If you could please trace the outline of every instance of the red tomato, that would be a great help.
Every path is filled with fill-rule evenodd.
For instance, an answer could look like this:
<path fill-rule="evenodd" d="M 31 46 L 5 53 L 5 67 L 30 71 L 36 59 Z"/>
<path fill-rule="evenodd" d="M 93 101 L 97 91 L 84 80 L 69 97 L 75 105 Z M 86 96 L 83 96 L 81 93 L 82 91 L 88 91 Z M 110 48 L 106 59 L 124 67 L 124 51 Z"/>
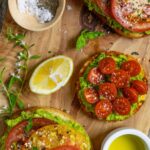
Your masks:
<path fill-rule="evenodd" d="M 118 114 L 122 115 L 126 115 L 129 114 L 131 107 L 130 102 L 128 101 L 129 100 L 123 97 L 119 97 L 121 98 L 117 98 L 114 102 L 113 104 L 113 108 Z"/>
<path fill-rule="evenodd" d="M 150 29 L 150 18 L 149 20 L 150 14 L 150 3 L 148 1 L 144 0 L 143 1 L 141 0 L 136 1 L 132 0 L 133 1 L 125 0 L 111 0 L 111 10 L 112 14 L 115 19 L 116 20 L 125 28 L 126 28 L 131 31 L 138 32 L 142 32 L 146 31 Z"/>
<path fill-rule="evenodd" d="M 110 100 L 114 100 L 115 99 L 117 95 L 117 91 L 116 86 L 112 83 L 102 83 L 104 84 L 100 84 L 99 89 L 99 95 L 104 97 Z"/>
<path fill-rule="evenodd" d="M 133 103 L 137 102 L 138 98 L 138 94 L 136 90 L 134 88 L 126 87 L 128 88 L 124 88 L 123 91 L 124 96 L 129 99 L 130 102 Z"/>
<path fill-rule="evenodd" d="M 110 16 L 110 2 L 107 0 L 95 0 L 97 4 L 100 8 L 104 14 L 105 16 L 107 16 L 105 15 Z"/>
<path fill-rule="evenodd" d="M 142 95 L 147 93 L 148 89 L 148 85 L 143 81 L 135 80 L 133 81 L 131 86 L 140 94 Z"/>
<path fill-rule="evenodd" d="M 96 104 L 95 109 L 95 113 L 97 117 L 101 119 L 105 119 L 108 115 L 112 113 L 112 104 L 109 100 L 103 99 L 105 100 L 101 100 Z"/>
<path fill-rule="evenodd" d="M 124 62 L 121 67 L 122 69 L 128 72 L 130 72 L 128 73 L 132 76 L 135 76 L 139 74 L 141 70 L 140 64 L 136 61 L 134 60 L 129 60 L 131 61 Z"/>
<path fill-rule="evenodd" d="M 103 75 L 99 72 L 97 68 L 95 68 L 97 67 L 93 68 L 89 71 L 87 79 L 89 82 L 96 85 L 100 83 L 100 80 L 101 82 L 104 78 Z"/>
<path fill-rule="evenodd" d="M 110 74 L 114 71 L 116 67 L 116 63 L 115 62 L 111 57 L 109 57 L 102 59 L 99 63 L 99 71 L 100 69 L 101 73 L 106 74 Z"/>
<path fill-rule="evenodd" d="M 120 69 L 115 71 L 114 71 L 111 76 L 110 81 L 111 79 L 111 82 L 115 84 L 117 88 L 123 88 L 127 86 L 128 86 L 130 78 L 129 74 L 125 71 Z"/>
<path fill-rule="evenodd" d="M 9 133 L 6 140 L 6 150 L 10 150 L 11 148 L 12 143 L 20 141 L 19 142 L 20 144 L 21 140 L 23 144 L 26 140 L 27 140 L 31 133 L 31 131 L 32 133 L 34 129 L 37 129 L 50 124 L 54 124 L 53 123 L 51 120 L 42 118 L 36 118 L 32 120 L 33 124 L 33 130 L 32 130 L 27 134 L 29 134 L 28 137 L 25 133 L 24 128 L 27 126 L 28 122 L 29 121 L 23 121 L 12 128 Z"/>
<path fill-rule="evenodd" d="M 77 148 L 78 147 L 66 145 L 64 146 L 60 146 L 56 148 L 50 149 L 53 150 L 81 150 Z"/>
<path fill-rule="evenodd" d="M 84 89 L 84 96 L 87 101 L 88 102 L 92 104 L 97 103 L 95 102 L 99 101 L 99 97 L 97 91 L 92 88 L 88 88 Z"/>

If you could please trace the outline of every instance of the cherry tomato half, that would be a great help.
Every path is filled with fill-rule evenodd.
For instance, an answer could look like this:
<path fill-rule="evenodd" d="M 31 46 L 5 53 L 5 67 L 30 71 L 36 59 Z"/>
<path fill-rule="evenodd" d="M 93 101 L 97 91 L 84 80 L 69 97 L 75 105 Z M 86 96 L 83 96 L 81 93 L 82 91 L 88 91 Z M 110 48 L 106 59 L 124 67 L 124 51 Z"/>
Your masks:
<path fill-rule="evenodd" d="M 133 81 L 131 86 L 140 94 L 142 95 L 147 93 L 148 89 L 148 85 L 143 81 L 135 80 Z"/>
<path fill-rule="evenodd" d="M 95 103 L 98 101 L 99 101 L 99 97 L 97 91 L 95 89 L 91 88 L 88 88 L 84 89 L 84 96 L 88 103 L 94 104 Z"/>
<path fill-rule="evenodd" d="M 138 93 L 137 92 L 134 88 L 128 87 L 123 89 L 123 93 L 126 98 L 128 98 L 131 103 L 134 103 L 138 101 Z"/>
<path fill-rule="evenodd" d="M 100 83 L 104 78 L 104 76 L 100 73 L 96 67 L 94 68 L 93 68 L 89 71 L 87 79 L 89 82 L 96 85 Z"/>
<path fill-rule="evenodd" d="M 134 60 L 129 60 L 131 61 L 124 62 L 121 67 L 122 69 L 128 72 L 129 72 L 130 76 L 135 76 L 139 74 L 141 70 L 140 64 L 136 61 Z"/>
<path fill-rule="evenodd" d="M 116 63 L 115 62 L 111 57 L 109 57 L 102 59 L 99 63 L 99 69 L 101 73 L 106 74 L 110 74 L 114 72 L 112 71 L 114 71 L 116 67 Z"/>
<path fill-rule="evenodd" d="M 131 107 L 130 102 L 128 101 L 129 100 L 123 97 L 119 97 L 121 98 L 117 98 L 114 102 L 113 104 L 113 108 L 115 111 L 116 112 L 121 115 L 128 115 L 130 111 Z"/>
<path fill-rule="evenodd" d="M 127 86 L 128 86 L 130 78 L 129 74 L 125 71 L 120 69 L 115 71 L 114 71 L 111 76 L 110 81 L 111 79 L 111 82 L 115 84 L 117 88 L 123 88 Z"/>
<path fill-rule="evenodd" d="M 109 100 L 105 99 L 100 100 L 96 105 L 95 108 L 95 113 L 97 117 L 101 119 L 105 119 L 108 115 L 112 113 L 112 104 Z"/>
<path fill-rule="evenodd" d="M 106 82 L 107 83 L 100 84 L 99 87 L 99 95 L 104 97 L 110 100 L 114 100 L 116 98 L 117 94 L 117 90 L 115 84 Z"/>

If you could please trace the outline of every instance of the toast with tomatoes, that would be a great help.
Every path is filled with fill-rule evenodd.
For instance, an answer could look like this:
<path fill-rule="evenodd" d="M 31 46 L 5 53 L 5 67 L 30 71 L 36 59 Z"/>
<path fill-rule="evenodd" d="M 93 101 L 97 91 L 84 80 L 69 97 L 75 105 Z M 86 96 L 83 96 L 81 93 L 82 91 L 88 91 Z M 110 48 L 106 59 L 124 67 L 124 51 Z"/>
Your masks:
<path fill-rule="evenodd" d="M 41 150 L 45 149 L 50 150 L 92 150 L 92 148 L 90 140 L 84 128 L 67 114 L 66 113 L 56 109 L 52 108 L 32 108 L 27 110 L 19 112 L 10 118 L 6 120 L 5 121 L 6 125 L 6 129 L 0 141 L 0 149 L 3 150 L 20 150 L 18 149 L 25 150 Z"/>
<path fill-rule="evenodd" d="M 137 0 L 135 1 L 131 0 L 127 1 L 123 0 L 122 1 L 116 0 L 109 0 L 111 1 L 105 0 L 84 0 L 85 4 L 88 6 L 89 10 L 93 11 L 101 18 L 114 30 L 119 34 L 129 38 L 139 38 L 150 34 L 150 3 L 146 0 L 141 1 Z"/>
<path fill-rule="evenodd" d="M 95 55 L 88 60 L 86 62 L 83 66 L 80 71 L 79 79 L 77 83 L 77 93 L 79 101 L 83 110 L 87 113 L 96 118 L 100 120 L 114 121 L 127 119 L 139 110 L 145 100 L 148 89 L 147 81 L 145 73 L 142 67 L 136 59 L 129 55 L 125 55 L 125 54 L 113 51 L 107 52 L 103 51 Z"/>

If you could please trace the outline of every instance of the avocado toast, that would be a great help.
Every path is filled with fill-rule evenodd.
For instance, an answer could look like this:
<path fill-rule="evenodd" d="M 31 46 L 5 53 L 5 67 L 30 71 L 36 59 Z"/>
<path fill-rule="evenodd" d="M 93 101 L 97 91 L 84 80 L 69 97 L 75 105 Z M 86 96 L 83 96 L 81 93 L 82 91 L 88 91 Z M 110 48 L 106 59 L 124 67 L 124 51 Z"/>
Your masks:
<path fill-rule="evenodd" d="M 150 34 L 150 30 L 144 31 L 145 32 L 132 31 L 124 27 L 118 22 L 116 21 L 112 15 L 112 13 L 110 11 L 110 6 L 111 1 L 103 0 L 105 1 L 99 0 L 84 0 L 85 3 L 89 10 L 95 12 L 102 20 L 106 22 L 107 25 L 108 23 L 108 27 L 109 26 L 119 34 L 129 38 L 139 38 Z M 104 7 L 108 8 L 107 13 L 104 8 L 97 4 L 100 3 L 104 3 L 101 5 L 105 5 Z"/>
<path fill-rule="evenodd" d="M 64 150 L 65 148 L 69 150 L 69 148 L 73 150 L 90 150 L 92 149 L 90 140 L 87 134 L 84 129 L 80 124 L 75 121 L 67 114 L 59 110 L 52 108 L 30 108 L 30 109 L 23 111 L 20 112 L 5 121 L 6 125 L 6 129 L 3 136 L 1 137 L 0 146 L 1 150 L 31 150 L 36 149 L 40 150 L 44 149 L 55 150 Z"/>
<path fill-rule="evenodd" d="M 77 83 L 77 93 L 82 109 L 87 113 L 96 118 L 101 120 L 101 119 L 109 121 L 113 121 L 122 120 L 126 119 L 136 113 L 142 105 L 145 100 L 148 86 L 147 85 L 147 81 L 146 76 L 142 67 L 135 58 L 118 52 L 112 51 L 107 52 L 103 51 L 98 54 L 96 54 L 88 60 L 86 62 L 83 66 L 80 71 L 79 77 L 79 81 Z M 134 71 L 131 73 L 132 70 L 127 71 L 124 66 L 129 62 L 134 63 L 130 65 L 132 66 L 137 65 Z M 101 68 L 102 64 L 106 64 Z M 142 90 L 139 88 L 143 88 Z M 102 62 L 107 61 L 104 63 Z"/>

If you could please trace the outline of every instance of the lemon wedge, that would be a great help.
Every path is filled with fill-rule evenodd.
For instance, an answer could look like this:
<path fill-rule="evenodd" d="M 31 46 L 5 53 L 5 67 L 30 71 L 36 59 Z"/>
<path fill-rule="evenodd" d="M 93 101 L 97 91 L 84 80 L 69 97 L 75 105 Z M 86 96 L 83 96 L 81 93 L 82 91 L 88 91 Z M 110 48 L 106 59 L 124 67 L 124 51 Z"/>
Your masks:
<path fill-rule="evenodd" d="M 73 62 L 71 58 L 64 56 L 60 55 L 62 56 L 57 56 L 49 59 L 40 64 L 35 70 L 32 75 L 30 79 L 29 85 L 32 92 L 39 94 L 43 94 L 45 95 L 50 94 L 58 90 L 66 84 L 70 78 L 72 74 L 73 70 Z"/>

